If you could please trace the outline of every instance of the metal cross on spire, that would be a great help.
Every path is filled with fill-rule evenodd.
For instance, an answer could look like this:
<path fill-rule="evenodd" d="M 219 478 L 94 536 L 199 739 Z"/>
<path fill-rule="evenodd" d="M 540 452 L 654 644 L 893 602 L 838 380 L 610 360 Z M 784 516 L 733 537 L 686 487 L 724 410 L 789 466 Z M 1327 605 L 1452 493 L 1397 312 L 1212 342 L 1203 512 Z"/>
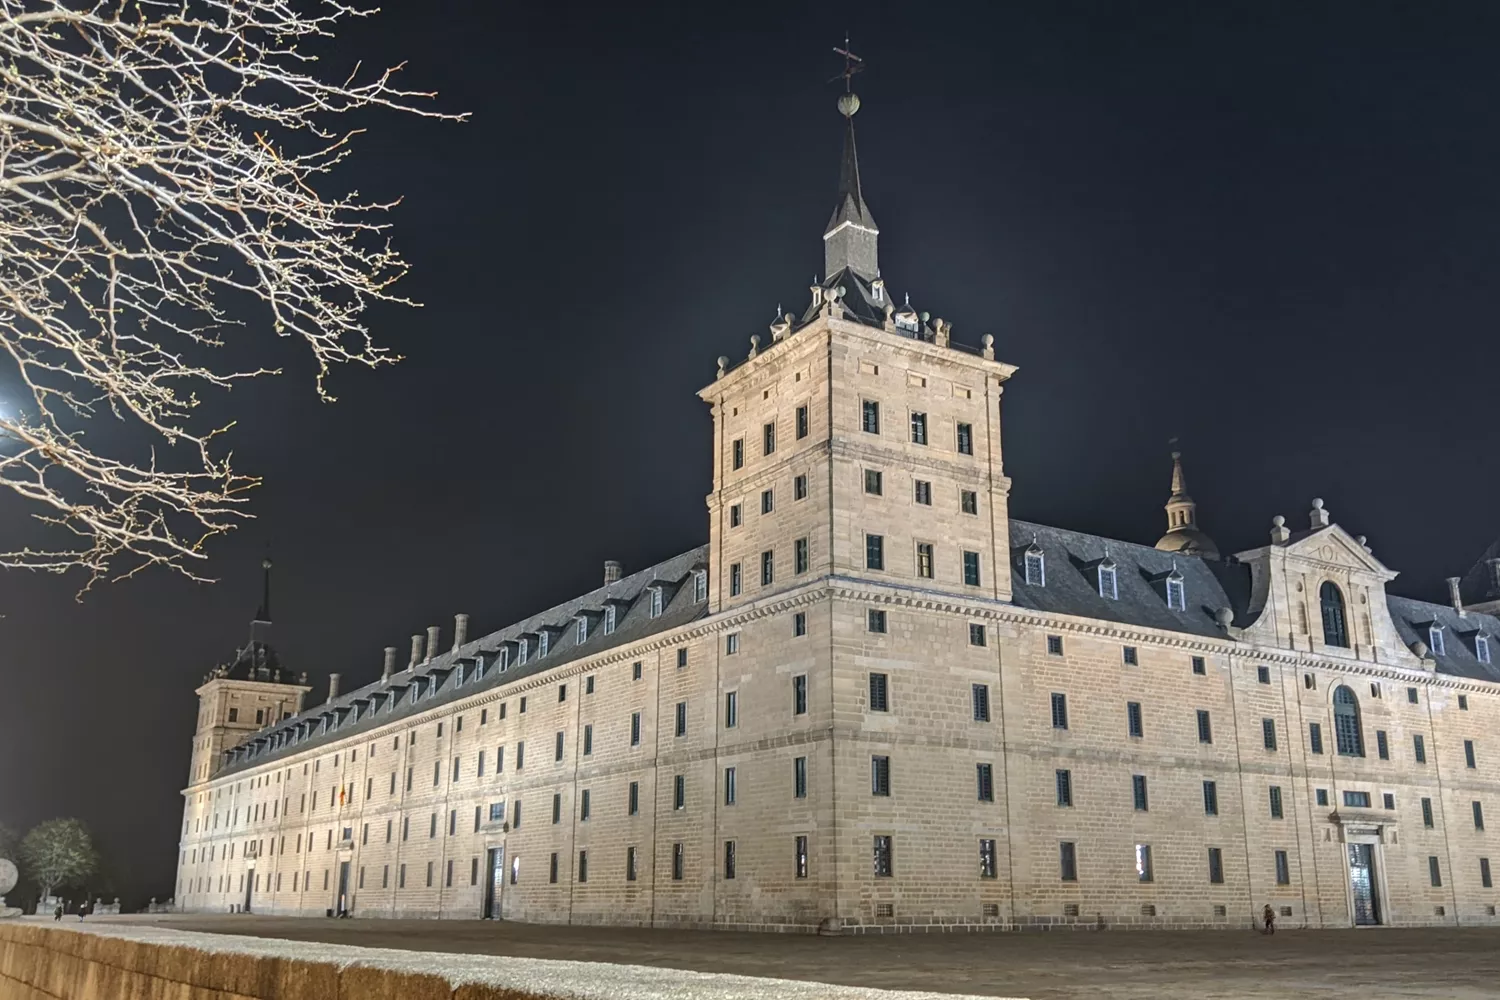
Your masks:
<path fill-rule="evenodd" d="M 863 69 L 863 59 L 851 52 L 849 37 L 846 32 L 845 44 L 842 48 L 835 46 L 832 51 L 844 57 L 845 63 L 843 72 L 837 76 L 830 78 L 829 83 L 841 79 L 845 80 L 846 92 L 852 92 L 852 76 Z"/>

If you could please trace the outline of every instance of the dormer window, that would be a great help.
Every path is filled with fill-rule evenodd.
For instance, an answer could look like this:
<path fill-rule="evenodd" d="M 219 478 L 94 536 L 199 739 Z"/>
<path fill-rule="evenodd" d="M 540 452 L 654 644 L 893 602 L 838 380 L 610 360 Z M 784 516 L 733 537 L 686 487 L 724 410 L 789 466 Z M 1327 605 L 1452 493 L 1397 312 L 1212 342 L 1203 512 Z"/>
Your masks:
<path fill-rule="evenodd" d="M 1166 593 L 1167 605 L 1170 610 L 1185 611 L 1185 590 L 1183 577 L 1175 569 L 1166 577 Z"/>
<path fill-rule="evenodd" d="M 1026 584 L 1034 586 L 1045 586 L 1045 556 L 1043 550 L 1034 542 L 1024 553 L 1024 576 Z"/>
<path fill-rule="evenodd" d="M 543 629 L 539 635 L 538 652 L 538 657 L 543 657 L 547 655 L 549 651 L 550 641 L 550 634 L 547 629 Z"/>
<path fill-rule="evenodd" d="M 576 643 L 581 645 L 587 641 L 588 635 L 588 620 L 586 616 L 580 616 L 577 618 L 576 631 Z"/>
<path fill-rule="evenodd" d="M 616 608 L 612 605 L 608 605 L 605 610 L 604 629 L 606 634 L 612 633 L 616 627 Z"/>
<path fill-rule="evenodd" d="M 706 571 L 700 570 L 694 573 L 694 600 L 700 602 L 706 600 L 707 594 L 707 580 Z"/>
<path fill-rule="evenodd" d="M 523 665 L 527 663 L 530 651 L 530 644 L 528 638 L 522 637 L 519 642 L 518 665 Z"/>
<path fill-rule="evenodd" d="M 653 586 L 650 590 L 650 616 L 653 618 L 661 616 L 663 605 L 663 595 L 662 588 Z"/>
<path fill-rule="evenodd" d="M 1320 586 L 1319 595 L 1325 646 L 1349 648 L 1344 599 L 1337 585 L 1330 581 L 1326 581 Z"/>
<path fill-rule="evenodd" d="M 1097 579 L 1098 591 L 1101 597 L 1111 600 L 1118 600 L 1116 563 L 1107 556 L 1099 565 L 1097 569 Z"/>
<path fill-rule="evenodd" d="M 506 670 L 510 663 L 510 646 L 502 646 L 499 652 L 499 668 L 502 672 Z"/>
<path fill-rule="evenodd" d="M 1444 634 L 1443 626 L 1434 622 L 1429 628 L 1429 647 L 1432 653 L 1439 655 L 1445 655 Z"/>
<path fill-rule="evenodd" d="M 1475 654 L 1479 662 L 1486 664 L 1491 663 L 1489 637 L 1482 633 L 1475 636 Z"/>
<path fill-rule="evenodd" d="M 877 279 L 872 282 L 871 287 L 872 297 L 875 302 L 882 304 L 885 300 L 884 296 L 885 286 L 884 280 Z"/>

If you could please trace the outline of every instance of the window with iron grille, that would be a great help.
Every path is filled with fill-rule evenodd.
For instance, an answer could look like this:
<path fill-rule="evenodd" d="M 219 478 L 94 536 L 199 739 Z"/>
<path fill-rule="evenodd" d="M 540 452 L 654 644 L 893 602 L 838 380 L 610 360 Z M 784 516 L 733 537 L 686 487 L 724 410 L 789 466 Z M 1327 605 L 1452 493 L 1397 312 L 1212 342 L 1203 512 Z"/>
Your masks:
<path fill-rule="evenodd" d="M 687 729 L 687 702 L 677 702 L 675 709 L 675 736 L 680 737 L 686 735 Z"/>
<path fill-rule="evenodd" d="M 628 787 L 627 814 L 633 816 L 639 813 L 639 781 L 631 781 Z"/>
<path fill-rule="evenodd" d="M 808 838 L 804 836 L 796 836 L 794 844 L 794 878 L 807 879 L 809 866 L 808 855 Z"/>
<path fill-rule="evenodd" d="M 1265 749 L 1273 751 L 1277 749 L 1277 743 L 1275 722 L 1273 718 L 1263 718 L 1262 722 L 1263 738 L 1263 745 Z"/>
<path fill-rule="evenodd" d="M 1334 691 L 1334 720 L 1337 752 L 1341 755 L 1347 756 L 1364 757 L 1364 752 L 1357 698 L 1348 686 L 1342 684 Z"/>
<path fill-rule="evenodd" d="M 1310 752 L 1314 754 L 1323 754 L 1323 745 L 1321 727 L 1319 723 L 1313 722 L 1309 724 L 1309 736 Z"/>
<path fill-rule="evenodd" d="M 983 722 L 990 722 L 989 692 L 988 684 L 972 684 L 971 689 L 972 712 L 974 721 Z"/>
<path fill-rule="evenodd" d="M 1073 801 L 1071 779 L 1071 772 L 1067 769 L 1059 769 L 1055 771 L 1056 803 L 1059 807 L 1072 807 Z"/>
<path fill-rule="evenodd" d="M 792 680 L 793 692 L 793 710 L 795 716 L 807 713 L 807 675 L 794 675 Z"/>
<path fill-rule="evenodd" d="M 932 502 L 932 493 L 930 481 L 914 480 L 914 501 L 918 504 L 931 506 Z"/>
<path fill-rule="evenodd" d="M 979 856 L 980 864 L 979 873 L 981 878 L 992 879 L 997 877 L 997 856 L 995 840 L 982 838 L 979 842 Z"/>
<path fill-rule="evenodd" d="M 892 837 L 885 835 L 878 835 L 873 838 L 873 872 L 876 877 L 892 877 L 894 870 Z"/>
<path fill-rule="evenodd" d="M 993 776 L 992 763 L 978 763 L 976 767 L 977 797 L 979 801 L 994 802 Z"/>
<path fill-rule="evenodd" d="M 869 678 L 869 710 L 874 711 L 888 711 L 888 676 L 883 673 L 870 673 Z"/>
<path fill-rule="evenodd" d="M 1196 675 L 1206 675 L 1206 661 L 1204 657 L 1194 655 L 1191 659 L 1192 672 Z"/>
<path fill-rule="evenodd" d="M 1066 695 L 1062 693 L 1053 692 L 1051 696 L 1051 709 L 1052 725 L 1054 729 L 1066 730 L 1069 728 Z"/>
<path fill-rule="evenodd" d="M 1204 809 L 1205 815 L 1214 816 L 1218 815 L 1218 807 L 1216 782 L 1211 779 L 1202 781 Z"/>
<path fill-rule="evenodd" d="M 1426 758 L 1424 738 L 1422 734 L 1414 734 L 1413 742 L 1415 762 L 1419 764 L 1426 764 Z"/>
<path fill-rule="evenodd" d="M 1132 782 L 1134 808 L 1138 811 L 1148 811 L 1147 778 L 1143 775 L 1132 775 Z"/>
<path fill-rule="evenodd" d="M 807 758 L 803 756 L 794 759 L 794 798 L 807 798 Z"/>
<path fill-rule="evenodd" d="M 1211 744 L 1213 740 L 1211 718 L 1209 711 L 1200 709 L 1196 711 L 1197 719 L 1198 741 L 1203 744 Z"/>
<path fill-rule="evenodd" d="M 1439 859 L 1437 856 L 1429 856 L 1428 861 L 1430 882 L 1433 887 L 1442 887 L 1442 880 Z"/>
<path fill-rule="evenodd" d="M 1274 854 L 1276 885 L 1290 885 L 1290 879 L 1288 853 L 1284 850 L 1276 850 Z"/>
<path fill-rule="evenodd" d="M 1208 852 L 1209 882 L 1213 884 L 1222 884 L 1224 880 L 1221 848 L 1209 847 Z"/>
<path fill-rule="evenodd" d="M 1143 718 L 1140 703 L 1136 702 L 1127 702 L 1128 735 L 1132 737 L 1143 737 Z"/>
<path fill-rule="evenodd" d="M 1138 648 L 1133 646 L 1125 646 L 1123 649 L 1123 664 L 1130 666 L 1135 666 L 1139 665 L 1138 654 Z"/>
<path fill-rule="evenodd" d="M 1057 635 L 1047 635 L 1047 651 L 1049 655 L 1055 655 L 1059 656 L 1063 654 L 1063 644 L 1062 637 Z"/>
<path fill-rule="evenodd" d="M 1431 799 L 1425 797 L 1421 799 L 1421 808 L 1424 828 L 1434 828 L 1434 817 Z"/>
<path fill-rule="evenodd" d="M 1276 819 L 1284 819 L 1282 792 L 1281 786 L 1269 786 L 1269 805 L 1271 818 Z"/>
<path fill-rule="evenodd" d="M 890 760 L 888 756 L 877 755 L 871 757 L 871 779 L 872 795 L 886 797 L 890 796 Z"/>

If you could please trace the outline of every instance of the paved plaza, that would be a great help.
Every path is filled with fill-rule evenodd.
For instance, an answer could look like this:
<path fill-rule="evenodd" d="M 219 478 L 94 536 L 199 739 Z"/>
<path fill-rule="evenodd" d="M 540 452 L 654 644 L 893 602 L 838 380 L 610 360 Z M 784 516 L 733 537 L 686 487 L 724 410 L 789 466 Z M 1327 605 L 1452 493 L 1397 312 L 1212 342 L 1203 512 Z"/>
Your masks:
<path fill-rule="evenodd" d="M 1382 929 L 1335 931 L 1281 931 L 1271 938 L 1252 932 L 1045 932 L 825 938 L 803 936 L 452 921 L 334 920 L 223 915 L 101 918 L 107 922 L 130 921 L 177 929 L 386 948 L 622 963 L 885 988 L 1020 997 L 1036 1000 L 1248 1000 L 1316 995 L 1322 1000 L 1366 1000 L 1373 997 L 1447 998 L 1453 1000 L 1500 997 L 1500 929 Z"/>

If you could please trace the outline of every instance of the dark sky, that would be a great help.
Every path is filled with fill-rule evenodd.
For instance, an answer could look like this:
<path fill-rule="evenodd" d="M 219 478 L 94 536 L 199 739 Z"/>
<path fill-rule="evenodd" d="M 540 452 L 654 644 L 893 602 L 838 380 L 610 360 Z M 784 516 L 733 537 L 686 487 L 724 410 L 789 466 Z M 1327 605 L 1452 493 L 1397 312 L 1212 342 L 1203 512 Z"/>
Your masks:
<path fill-rule="evenodd" d="M 378 675 L 381 647 L 467 612 L 479 634 L 597 585 L 606 557 L 635 569 L 705 540 L 711 422 L 694 392 L 782 310 L 804 307 L 835 189 L 841 137 L 831 48 L 848 30 L 867 63 L 857 121 L 866 197 L 882 228 L 882 269 L 892 291 L 953 322 L 959 341 L 994 333 L 999 357 L 1020 367 L 1006 394 L 1004 441 L 1015 516 L 1150 543 L 1164 530 L 1169 436 L 1180 433 L 1202 522 L 1226 552 L 1261 544 L 1274 513 L 1300 525 L 1314 495 L 1400 575 L 1394 591 L 1436 598 L 1499 531 L 1496 424 L 1500 125 L 1500 7 L 1492 3 L 1030 3 L 790 6 L 773 3 L 654 12 L 641 5 L 425 3 L 397 3 L 342 35 L 328 67 L 409 60 L 408 83 L 440 91 L 440 108 L 474 113 L 462 126 L 391 115 L 374 118 L 345 181 L 371 197 L 405 196 L 393 219 L 421 310 L 377 309 L 370 318 L 381 340 L 408 357 L 396 368 L 335 374 L 336 405 L 316 402 L 310 367 L 267 333 L 262 344 L 289 374 L 234 393 L 236 464 L 266 477 L 251 524 L 212 547 L 212 587 L 158 572 L 72 601 L 79 580 L 0 573 L 0 820 L 20 829 L 55 815 L 78 815 L 93 826 L 132 894 L 170 895 L 198 682 L 246 638 L 264 545 L 274 547 L 276 640 L 286 660 L 322 685 L 338 669 L 348 688 Z"/>

